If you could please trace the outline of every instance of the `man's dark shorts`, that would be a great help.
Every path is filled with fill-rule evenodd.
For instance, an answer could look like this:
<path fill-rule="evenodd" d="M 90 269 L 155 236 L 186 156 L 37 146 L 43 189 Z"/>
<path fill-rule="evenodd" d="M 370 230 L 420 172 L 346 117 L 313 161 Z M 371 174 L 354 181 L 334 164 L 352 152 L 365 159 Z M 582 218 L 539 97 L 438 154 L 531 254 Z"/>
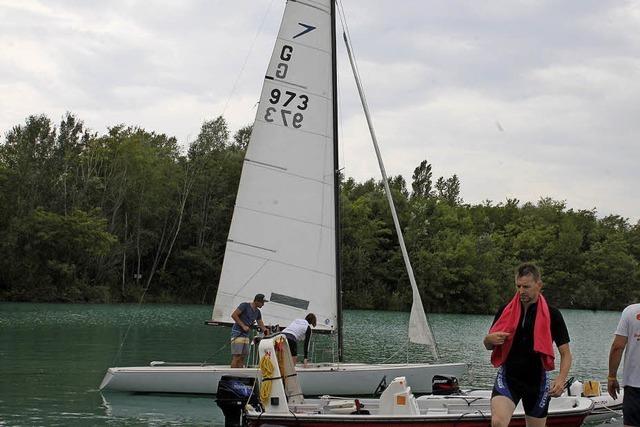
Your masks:
<path fill-rule="evenodd" d="M 626 386 L 624 387 L 623 404 L 623 421 L 625 425 L 634 426 L 640 426 L 640 388 L 636 387 Z"/>
<path fill-rule="evenodd" d="M 508 375 L 504 366 L 501 366 L 498 371 L 492 392 L 492 397 L 500 395 L 508 398 L 517 405 L 521 399 L 523 403 L 523 407 L 527 416 L 538 418 L 545 418 L 548 412 L 550 397 L 548 390 L 547 372 L 542 369 L 539 384 L 529 384 L 522 381 L 515 377 Z"/>

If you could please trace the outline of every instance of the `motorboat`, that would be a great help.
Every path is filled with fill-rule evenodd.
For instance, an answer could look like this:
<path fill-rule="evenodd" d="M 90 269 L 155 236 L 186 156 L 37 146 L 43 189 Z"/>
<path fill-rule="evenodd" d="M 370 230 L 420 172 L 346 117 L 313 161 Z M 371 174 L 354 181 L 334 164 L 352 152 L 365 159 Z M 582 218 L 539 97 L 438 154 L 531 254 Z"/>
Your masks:
<path fill-rule="evenodd" d="M 310 399 L 303 396 L 291 358 L 287 341 L 282 334 L 262 341 L 259 346 L 260 360 L 260 384 L 259 391 L 256 385 L 246 385 L 244 399 L 239 403 L 222 399 L 218 402 L 228 420 L 241 422 L 253 427 L 265 426 L 355 426 L 359 427 L 370 426 L 465 426 L 472 427 L 489 425 L 491 418 L 490 397 L 481 394 L 439 395 L 427 395 L 415 397 L 405 377 L 395 378 L 382 393 L 379 398 L 345 398 L 326 396 Z M 581 396 L 564 396 L 551 399 L 546 423 L 550 426 L 576 427 L 582 425 L 594 406 L 594 400 Z M 516 407 L 510 426 L 526 426 L 524 411 L 521 404 Z M 243 387 L 233 386 L 228 389 L 238 390 Z M 232 407 L 244 409 L 234 411 Z"/>

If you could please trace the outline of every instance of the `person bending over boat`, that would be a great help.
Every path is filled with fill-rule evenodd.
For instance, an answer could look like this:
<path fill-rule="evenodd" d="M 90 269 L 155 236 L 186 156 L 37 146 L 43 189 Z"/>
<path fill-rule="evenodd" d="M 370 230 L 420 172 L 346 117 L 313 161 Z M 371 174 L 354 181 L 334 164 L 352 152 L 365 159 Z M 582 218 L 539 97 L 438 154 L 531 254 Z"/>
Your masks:
<path fill-rule="evenodd" d="M 269 332 L 262 319 L 260 308 L 264 307 L 264 302 L 268 302 L 263 294 L 256 294 L 252 302 L 243 302 L 235 309 L 231 316 L 234 321 L 231 332 L 231 351 L 232 355 L 231 368 L 240 368 L 244 367 L 246 357 L 249 351 L 249 338 L 248 333 L 252 325 L 256 322 L 265 335 Z"/>
<path fill-rule="evenodd" d="M 543 285 L 538 267 L 532 263 L 523 263 L 517 267 L 515 274 L 516 293 L 512 300 L 500 308 L 496 314 L 492 326 L 483 341 L 486 349 L 492 350 L 491 361 L 494 367 L 499 367 L 492 393 L 491 404 L 492 426 L 500 427 L 508 425 L 518 402 L 522 399 L 526 417 L 526 426 L 545 426 L 550 397 L 561 396 L 572 361 L 567 328 L 560 311 L 548 305 L 541 292 Z M 561 358 L 559 374 L 549 386 L 547 372 L 554 369 L 554 355 L 552 340 L 556 343 Z"/>
<path fill-rule="evenodd" d="M 303 339 L 305 339 L 303 364 L 306 368 L 308 361 L 308 354 L 312 330 L 311 326 L 315 327 L 317 322 L 315 314 L 310 313 L 303 319 L 296 319 L 281 332 L 286 336 L 288 342 L 294 365 L 297 363 L 297 343 Z"/>
<path fill-rule="evenodd" d="M 615 333 L 614 339 L 611 346 L 609 358 L 609 370 L 607 386 L 610 397 L 616 399 L 620 390 L 620 386 L 617 379 L 617 371 L 624 352 L 624 363 L 622 383 L 624 387 L 623 404 L 623 421 L 625 426 L 640 426 L 640 304 L 633 304 L 626 307 L 623 311 Z"/>

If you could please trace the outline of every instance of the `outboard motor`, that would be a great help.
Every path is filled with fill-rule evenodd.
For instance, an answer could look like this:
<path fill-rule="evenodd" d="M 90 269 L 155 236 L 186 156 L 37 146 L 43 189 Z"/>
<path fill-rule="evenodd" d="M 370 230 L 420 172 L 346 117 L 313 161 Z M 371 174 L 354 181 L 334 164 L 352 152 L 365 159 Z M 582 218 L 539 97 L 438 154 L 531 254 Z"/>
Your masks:
<path fill-rule="evenodd" d="M 459 394 L 460 390 L 457 378 L 454 376 L 434 375 L 432 379 L 432 393 L 435 395 L 446 395 Z"/>
<path fill-rule="evenodd" d="M 216 399 L 216 403 L 221 409 L 225 417 L 225 427 L 237 427 L 242 426 L 242 413 L 244 406 L 248 403 L 258 405 L 258 391 L 256 378 L 250 377 L 243 377 L 227 375 L 223 375 L 218 384 Z"/>

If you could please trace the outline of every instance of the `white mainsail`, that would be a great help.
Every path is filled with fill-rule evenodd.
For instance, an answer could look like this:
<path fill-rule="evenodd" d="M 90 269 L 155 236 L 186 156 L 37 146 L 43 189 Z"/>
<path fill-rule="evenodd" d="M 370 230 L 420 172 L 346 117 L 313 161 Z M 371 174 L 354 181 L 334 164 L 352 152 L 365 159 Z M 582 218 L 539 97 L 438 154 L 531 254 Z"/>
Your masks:
<path fill-rule="evenodd" d="M 288 325 L 293 319 L 303 317 L 309 312 L 315 313 L 318 319 L 317 329 L 334 330 L 337 326 L 334 195 L 332 60 L 330 0 L 306 0 L 288 2 L 264 82 L 258 109 L 244 163 L 225 253 L 222 271 L 213 312 L 213 321 L 227 323 L 232 313 L 241 302 L 252 300 L 255 294 L 264 293 L 270 301 L 262 309 L 263 317 L 268 324 Z"/>

